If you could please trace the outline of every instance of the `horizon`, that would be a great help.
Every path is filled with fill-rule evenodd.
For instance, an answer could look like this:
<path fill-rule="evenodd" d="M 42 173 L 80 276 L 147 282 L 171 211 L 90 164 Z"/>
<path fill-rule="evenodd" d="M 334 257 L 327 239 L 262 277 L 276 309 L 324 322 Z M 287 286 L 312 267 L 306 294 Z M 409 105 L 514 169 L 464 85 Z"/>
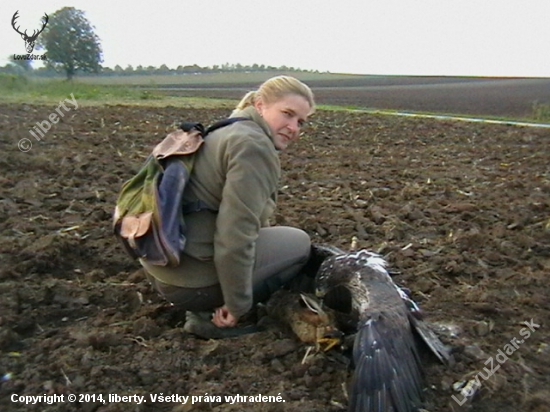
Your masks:
<path fill-rule="evenodd" d="M 502 80 L 507 79 L 511 80 L 516 79 L 550 79 L 550 76 L 510 76 L 472 75 L 450 75 L 416 74 L 412 75 L 404 74 L 373 74 L 334 72 L 327 71 L 309 70 L 297 68 L 290 68 L 282 69 L 276 67 L 249 71 L 228 69 L 214 69 L 210 66 L 200 67 L 199 69 L 204 71 L 176 73 L 177 68 L 168 67 L 172 72 L 167 74 L 157 73 L 134 73 L 140 65 L 133 67 L 133 72 L 114 73 L 114 67 L 107 67 L 102 65 L 101 70 L 97 73 L 78 72 L 74 77 L 76 79 L 84 77 L 108 77 L 113 76 L 117 77 L 132 76 L 183 76 L 206 75 L 214 75 L 220 73 L 241 73 L 245 74 L 277 72 L 278 73 L 292 73 L 292 72 L 316 75 L 351 77 L 379 77 L 432 78 L 458 78 L 489 79 Z M 31 73 L 39 73 L 44 71 L 45 67 L 33 68 Z M 65 78 L 66 76 L 64 72 L 57 72 L 54 78 Z M 124 71 L 128 68 L 121 66 Z M 147 67 L 141 65 L 145 71 Z M 153 68 L 156 70 L 160 68 L 159 66 Z M 108 72 L 101 71 L 108 68 Z"/>

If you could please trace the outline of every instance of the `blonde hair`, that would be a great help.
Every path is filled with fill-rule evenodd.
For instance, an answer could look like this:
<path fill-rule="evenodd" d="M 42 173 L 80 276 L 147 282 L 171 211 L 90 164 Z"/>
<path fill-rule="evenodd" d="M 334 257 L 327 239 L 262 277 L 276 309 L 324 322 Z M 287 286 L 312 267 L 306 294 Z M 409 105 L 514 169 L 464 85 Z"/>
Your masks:
<path fill-rule="evenodd" d="M 264 82 L 256 91 L 251 91 L 246 94 L 239 103 L 236 108 L 237 110 L 241 110 L 249 106 L 252 106 L 258 98 L 262 99 L 265 103 L 272 103 L 290 94 L 293 94 L 304 97 L 311 107 L 310 114 L 314 112 L 315 108 L 314 95 L 309 87 L 294 77 L 281 75 L 273 77 Z"/>

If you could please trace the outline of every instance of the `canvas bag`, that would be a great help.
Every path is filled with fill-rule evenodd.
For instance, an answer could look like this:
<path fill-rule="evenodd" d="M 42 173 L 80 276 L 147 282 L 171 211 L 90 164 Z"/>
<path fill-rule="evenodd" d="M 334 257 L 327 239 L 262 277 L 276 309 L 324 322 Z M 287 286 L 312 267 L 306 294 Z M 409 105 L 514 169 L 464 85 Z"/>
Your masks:
<path fill-rule="evenodd" d="M 201 123 L 183 123 L 178 130 L 171 133 L 156 146 L 136 175 L 124 183 L 118 197 L 113 218 L 113 227 L 114 235 L 122 244 L 127 253 L 134 259 L 142 259 L 153 265 L 166 266 L 177 266 L 180 261 L 180 256 L 185 247 L 186 241 L 185 234 L 186 230 L 183 215 L 182 195 L 192 172 L 196 153 L 204 142 L 204 137 L 215 130 L 246 118 L 235 117 L 222 120 L 205 130 Z M 208 207 L 199 200 L 196 205 L 185 205 L 186 210 L 202 210 Z"/>

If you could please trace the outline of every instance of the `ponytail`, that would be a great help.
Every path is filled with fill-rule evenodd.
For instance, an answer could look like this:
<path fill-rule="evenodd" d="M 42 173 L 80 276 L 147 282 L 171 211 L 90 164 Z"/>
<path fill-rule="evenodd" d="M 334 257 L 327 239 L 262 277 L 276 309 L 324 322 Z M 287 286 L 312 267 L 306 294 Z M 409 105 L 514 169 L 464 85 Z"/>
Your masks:
<path fill-rule="evenodd" d="M 246 93 L 246 94 L 241 100 L 236 107 L 237 110 L 241 110 L 246 108 L 246 107 L 254 105 L 255 99 L 257 92 L 255 91 L 250 91 Z"/>

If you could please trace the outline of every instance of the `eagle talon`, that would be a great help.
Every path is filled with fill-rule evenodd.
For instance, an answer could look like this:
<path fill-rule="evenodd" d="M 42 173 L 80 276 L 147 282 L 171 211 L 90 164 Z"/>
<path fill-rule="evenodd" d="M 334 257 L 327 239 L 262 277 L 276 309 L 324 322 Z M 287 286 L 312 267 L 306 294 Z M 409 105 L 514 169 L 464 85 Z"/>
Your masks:
<path fill-rule="evenodd" d="M 343 337 L 343 333 L 336 329 L 332 329 L 328 332 L 324 331 L 319 331 L 322 332 L 318 336 L 316 343 L 316 350 L 319 351 L 327 352 L 336 346 L 342 343 Z"/>
<path fill-rule="evenodd" d="M 340 338 L 324 338 L 318 343 L 322 344 L 326 344 L 326 348 L 322 349 L 323 352 L 327 352 L 339 344 L 340 344 L 341 340 Z"/>

